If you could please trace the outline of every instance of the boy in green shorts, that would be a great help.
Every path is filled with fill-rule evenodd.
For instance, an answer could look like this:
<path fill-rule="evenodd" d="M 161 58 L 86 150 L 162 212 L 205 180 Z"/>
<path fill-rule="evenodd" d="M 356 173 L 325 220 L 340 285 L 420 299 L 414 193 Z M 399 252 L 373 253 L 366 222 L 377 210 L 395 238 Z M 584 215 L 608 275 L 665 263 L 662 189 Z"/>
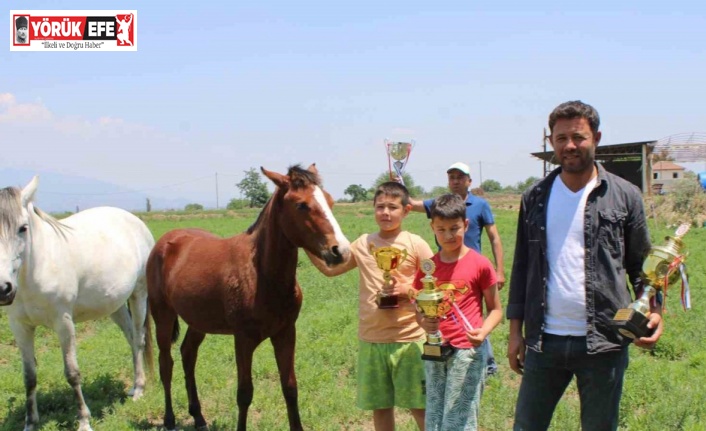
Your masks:
<path fill-rule="evenodd" d="M 464 244 L 464 235 L 469 223 L 466 217 L 466 205 L 462 198 L 454 194 L 447 194 L 435 199 L 431 206 L 431 226 L 441 250 L 432 258 L 435 266 L 436 287 L 447 290 L 455 297 L 444 319 L 430 319 L 418 314 L 419 324 L 429 333 L 440 331 L 443 337 L 453 348 L 453 355 L 442 361 L 425 361 L 427 386 L 426 431 L 475 431 L 478 427 L 478 419 L 480 400 L 485 374 L 484 348 L 480 348 L 490 333 L 502 320 L 502 309 L 496 285 L 496 271 L 488 259 Z M 420 272 L 415 281 L 415 288 L 422 289 Z M 483 319 L 483 301 L 487 311 L 487 317 Z"/>
<path fill-rule="evenodd" d="M 357 376 L 358 389 L 357 404 L 361 409 L 373 411 L 373 423 L 376 431 L 395 431 L 394 407 L 405 408 L 410 410 L 420 430 L 424 431 L 425 399 L 424 388 L 425 372 L 421 357 L 424 332 L 417 323 L 415 308 L 409 300 L 408 292 L 412 286 L 421 261 L 432 257 L 433 253 L 427 243 L 419 236 L 402 230 L 402 222 L 411 209 L 408 191 L 404 186 L 396 182 L 386 182 L 379 186 L 374 197 L 375 220 L 379 228 L 377 232 L 360 236 L 351 245 L 351 259 L 335 268 L 328 268 L 323 261 L 307 253 L 315 267 L 328 276 L 340 275 L 356 267 L 359 269 L 359 346 Z M 387 295 L 397 295 L 399 308 L 380 309 L 375 301 L 384 283 L 383 274 L 370 251 L 371 247 L 391 247 L 407 250 L 407 257 L 391 272 L 394 282 L 384 290 Z"/>

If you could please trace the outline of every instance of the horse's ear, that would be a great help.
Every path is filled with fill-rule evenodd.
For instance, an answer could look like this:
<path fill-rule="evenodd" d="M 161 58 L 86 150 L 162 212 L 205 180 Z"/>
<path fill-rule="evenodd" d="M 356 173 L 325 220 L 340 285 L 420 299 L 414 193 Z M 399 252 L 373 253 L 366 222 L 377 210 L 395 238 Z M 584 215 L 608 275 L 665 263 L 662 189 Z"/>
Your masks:
<path fill-rule="evenodd" d="M 261 166 L 261 170 L 264 175 L 274 183 L 278 187 L 284 188 L 289 186 L 289 177 L 275 172 L 266 170 L 265 168 Z"/>
<path fill-rule="evenodd" d="M 313 163 L 306 169 L 310 172 L 314 174 L 318 175 L 318 169 L 316 167 L 315 163 Z"/>
<path fill-rule="evenodd" d="M 39 180 L 36 174 L 29 183 L 22 189 L 21 194 L 21 202 L 23 207 L 26 207 L 28 203 L 34 200 L 34 195 L 37 189 Z"/>

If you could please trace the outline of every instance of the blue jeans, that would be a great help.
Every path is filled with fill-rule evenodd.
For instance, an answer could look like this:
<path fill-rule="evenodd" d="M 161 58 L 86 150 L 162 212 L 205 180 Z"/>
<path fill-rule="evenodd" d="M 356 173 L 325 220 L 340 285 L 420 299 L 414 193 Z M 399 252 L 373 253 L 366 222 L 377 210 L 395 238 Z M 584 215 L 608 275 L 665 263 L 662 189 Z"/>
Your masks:
<path fill-rule="evenodd" d="M 523 431 L 548 430 L 555 407 L 572 379 L 576 375 L 581 407 L 581 428 L 586 431 L 614 431 L 618 428 L 619 407 L 622 391 L 624 373 L 628 365 L 628 351 L 627 347 L 617 351 L 595 354 L 587 354 L 586 337 L 560 336 L 545 333 L 541 353 L 527 348 L 522 380 L 516 406 L 514 431 Z"/>
<path fill-rule="evenodd" d="M 425 426 L 426 431 L 476 431 L 478 427 L 478 420 L 480 403 L 485 377 L 485 347 L 481 346 L 476 349 L 455 349 L 454 353 L 445 362 L 425 361 L 427 399 L 426 403 Z"/>

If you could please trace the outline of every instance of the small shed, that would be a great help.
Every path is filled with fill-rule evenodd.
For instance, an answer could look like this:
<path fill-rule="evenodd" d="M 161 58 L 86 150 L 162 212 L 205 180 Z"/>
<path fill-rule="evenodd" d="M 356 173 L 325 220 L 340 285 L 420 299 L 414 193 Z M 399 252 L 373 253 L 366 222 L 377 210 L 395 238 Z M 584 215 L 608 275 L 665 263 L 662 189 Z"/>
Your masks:
<path fill-rule="evenodd" d="M 653 175 L 651 163 L 653 151 L 657 141 L 654 140 L 650 141 L 645 141 L 608 145 L 599 145 L 596 149 L 595 159 L 603 165 L 606 170 L 627 180 L 634 184 L 644 193 L 651 193 L 652 189 L 652 181 Z M 552 165 L 559 165 L 554 158 L 554 151 L 533 152 L 532 155 Z"/>

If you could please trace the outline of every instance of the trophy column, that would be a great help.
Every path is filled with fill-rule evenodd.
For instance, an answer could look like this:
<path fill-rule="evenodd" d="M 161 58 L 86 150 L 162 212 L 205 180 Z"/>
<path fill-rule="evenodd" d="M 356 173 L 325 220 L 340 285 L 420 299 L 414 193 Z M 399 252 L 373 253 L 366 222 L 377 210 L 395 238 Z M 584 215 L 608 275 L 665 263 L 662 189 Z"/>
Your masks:
<path fill-rule="evenodd" d="M 453 296 L 447 296 L 441 290 L 436 287 L 436 279 L 432 274 L 435 269 L 435 265 L 431 259 L 426 259 L 421 262 L 421 269 L 425 274 L 421 281 L 423 286 L 422 290 L 418 292 L 411 292 L 416 302 L 416 306 L 420 313 L 427 318 L 443 318 L 450 309 L 449 301 L 453 301 Z M 423 346 L 423 350 L 422 359 L 434 361 L 446 361 L 453 353 L 453 347 L 444 340 L 441 332 L 438 330 L 433 333 L 427 333 L 427 340 Z"/>
<path fill-rule="evenodd" d="M 375 247 L 374 244 L 370 244 L 369 249 L 374 258 L 379 269 L 383 270 L 383 276 L 384 282 L 381 290 L 377 293 L 376 302 L 379 309 L 384 309 L 399 308 L 398 296 L 388 294 L 383 291 L 391 285 L 391 271 L 396 269 L 406 258 L 408 254 L 407 250 L 394 247 Z"/>

